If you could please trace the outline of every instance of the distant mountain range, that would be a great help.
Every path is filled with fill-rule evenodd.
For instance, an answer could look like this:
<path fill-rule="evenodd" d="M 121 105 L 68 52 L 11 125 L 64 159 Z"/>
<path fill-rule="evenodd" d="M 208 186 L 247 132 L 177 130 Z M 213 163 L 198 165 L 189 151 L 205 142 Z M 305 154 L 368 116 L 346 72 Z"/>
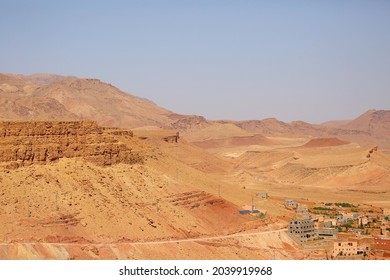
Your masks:
<path fill-rule="evenodd" d="M 21 75 L 7 74 L 0 74 L 0 120 L 96 120 L 99 125 L 132 128 L 148 126 L 178 130 L 191 141 L 210 139 L 221 139 L 231 137 L 255 135 L 294 136 L 305 136 L 320 137 L 331 136 L 365 145 L 378 145 L 386 148 L 390 147 L 390 110 L 370 110 L 353 120 L 349 121 L 330 121 L 320 125 L 297 121 L 286 123 L 273 118 L 261 120 L 235 121 L 210 121 L 200 116 L 180 115 L 158 106 L 149 100 L 126 93 L 111 85 L 96 79 L 84 79 L 48 74 Z"/>

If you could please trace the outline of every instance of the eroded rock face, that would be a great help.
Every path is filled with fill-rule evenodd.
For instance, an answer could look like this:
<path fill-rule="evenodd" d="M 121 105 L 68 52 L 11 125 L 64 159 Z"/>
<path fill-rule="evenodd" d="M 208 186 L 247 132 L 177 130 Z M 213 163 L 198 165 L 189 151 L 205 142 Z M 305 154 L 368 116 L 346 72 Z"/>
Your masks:
<path fill-rule="evenodd" d="M 98 126 L 96 122 L 92 121 L 20 121 L 10 122 L 0 122 L 0 161 L 1 165 L 11 168 L 15 168 L 28 165 L 35 163 L 45 163 L 55 161 L 64 157 L 69 158 L 80 157 L 100 165 L 110 165 L 120 163 L 134 163 L 142 161 L 140 156 L 132 152 L 130 147 L 118 140 L 118 136 L 125 137 L 133 137 L 132 132 L 128 130 L 110 129 Z"/>

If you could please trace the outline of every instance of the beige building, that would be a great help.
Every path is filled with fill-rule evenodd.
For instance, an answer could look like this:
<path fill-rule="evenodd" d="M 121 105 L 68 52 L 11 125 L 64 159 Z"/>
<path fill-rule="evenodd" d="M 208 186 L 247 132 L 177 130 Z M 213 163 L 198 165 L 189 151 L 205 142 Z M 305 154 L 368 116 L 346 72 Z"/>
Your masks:
<path fill-rule="evenodd" d="M 346 220 L 354 220 L 358 219 L 358 213 L 350 212 L 343 212 L 339 213 L 341 214 L 343 219 Z"/>
<path fill-rule="evenodd" d="M 333 248 L 332 255 L 333 257 L 342 256 L 354 256 L 358 254 L 358 246 L 357 241 L 337 241 L 333 243 Z"/>
<path fill-rule="evenodd" d="M 333 226 L 337 226 L 337 219 L 331 218 L 328 218 L 324 219 L 324 226 L 330 227 Z"/>
<path fill-rule="evenodd" d="M 258 193 L 257 192 L 256 197 L 261 198 L 265 198 L 266 200 L 269 196 L 268 197 L 268 193 L 264 192 L 266 193 Z"/>
<path fill-rule="evenodd" d="M 359 217 L 359 226 L 363 225 L 361 226 L 366 226 L 368 223 L 368 218 L 365 216 L 361 216 L 363 217 Z"/>
<path fill-rule="evenodd" d="M 292 200 L 288 199 L 289 200 L 285 200 L 284 204 L 286 207 L 290 207 L 296 209 L 298 207 L 298 203 Z"/>
<path fill-rule="evenodd" d="M 324 222 L 325 218 L 325 216 L 323 215 L 313 215 L 313 217 L 312 215 L 313 219 L 318 221 L 319 222 Z"/>
<path fill-rule="evenodd" d="M 335 239 L 337 237 L 338 229 L 336 228 L 323 228 L 325 227 L 318 229 L 317 232 L 318 237 L 327 238 Z"/>

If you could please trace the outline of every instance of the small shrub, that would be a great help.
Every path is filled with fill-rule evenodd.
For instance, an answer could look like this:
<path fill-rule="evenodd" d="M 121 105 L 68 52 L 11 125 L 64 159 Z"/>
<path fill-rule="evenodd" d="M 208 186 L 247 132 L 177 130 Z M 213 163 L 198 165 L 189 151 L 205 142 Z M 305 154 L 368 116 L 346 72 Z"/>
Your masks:
<path fill-rule="evenodd" d="M 266 216 L 265 215 L 264 213 L 258 213 L 260 214 L 256 215 L 257 218 L 262 219 Z"/>
<path fill-rule="evenodd" d="M 317 210 L 326 211 L 333 211 L 333 209 L 325 207 L 314 207 L 313 209 Z"/>
<path fill-rule="evenodd" d="M 340 207 L 347 208 L 352 208 L 352 207 L 356 208 L 357 207 L 352 204 L 348 203 L 335 203 L 335 205 Z"/>

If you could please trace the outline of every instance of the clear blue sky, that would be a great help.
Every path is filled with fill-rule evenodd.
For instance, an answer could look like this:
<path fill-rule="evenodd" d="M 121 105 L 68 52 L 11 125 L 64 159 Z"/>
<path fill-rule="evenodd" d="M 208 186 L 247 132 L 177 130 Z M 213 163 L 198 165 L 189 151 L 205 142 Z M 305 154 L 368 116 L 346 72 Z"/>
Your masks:
<path fill-rule="evenodd" d="M 211 119 L 260 119 L 272 116 L 284 121 L 301 120 L 317 123 L 332 119 L 351 119 L 370 109 L 390 109 L 390 0 L 360 0 L 254 1 L 249 0 L 225 1 L 145 1 L 40 1 L 0 0 L 0 72 L 28 74 L 37 73 L 51 73 L 96 78 L 112 84 L 129 93 L 150 99 L 159 105 L 179 113 L 203 115 Z"/>

